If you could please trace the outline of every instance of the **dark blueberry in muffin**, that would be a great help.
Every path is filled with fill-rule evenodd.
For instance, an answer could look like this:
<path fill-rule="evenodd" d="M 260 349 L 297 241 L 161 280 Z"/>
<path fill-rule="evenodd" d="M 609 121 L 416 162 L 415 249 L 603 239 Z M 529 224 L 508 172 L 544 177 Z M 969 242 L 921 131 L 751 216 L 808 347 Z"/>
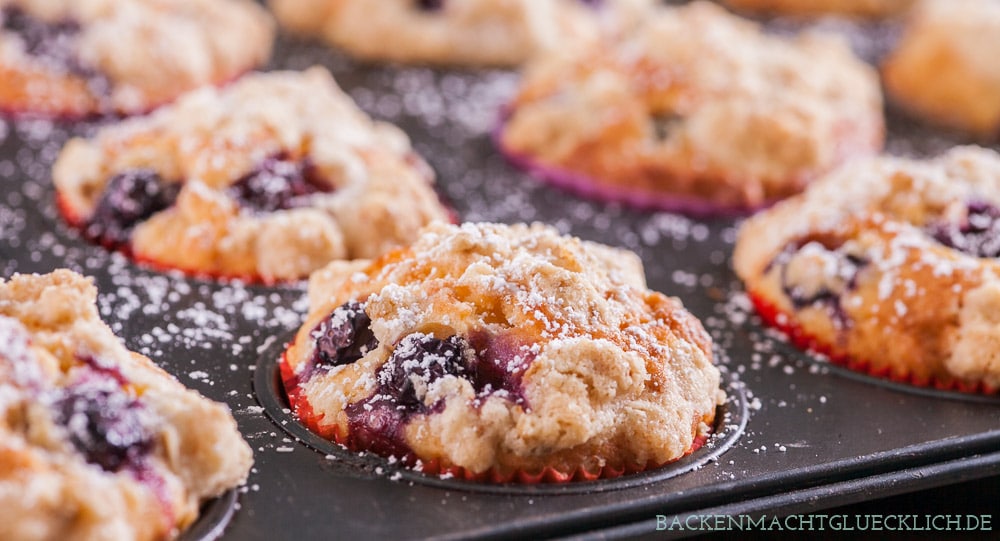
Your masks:
<path fill-rule="evenodd" d="M 296 207 L 307 196 L 314 194 L 333 191 L 333 187 L 322 179 L 316 167 L 307 159 L 292 161 L 285 155 L 279 155 L 266 159 L 254 170 L 239 179 L 229 187 L 229 193 L 243 208 L 255 212 L 267 213 Z"/>
<path fill-rule="evenodd" d="M 843 296 L 856 289 L 858 276 L 869 263 L 865 258 L 849 251 L 842 242 L 829 239 L 807 239 L 787 245 L 770 264 L 768 270 L 775 268 L 779 269 L 782 290 L 789 299 L 796 310 L 820 306 L 826 307 L 842 326 L 847 324 L 850 319 L 840 303 Z M 791 270 L 797 266 L 796 272 Z"/>
<path fill-rule="evenodd" d="M 436 11 L 441 10 L 444 6 L 444 0 L 416 0 L 415 4 L 417 8 L 423 11 Z"/>
<path fill-rule="evenodd" d="M 672 114 L 659 114 L 651 117 L 650 120 L 654 139 L 658 141 L 664 141 L 668 139 L 680 128 L 683 121 L 683 117 Z"/>
<path fill-rule="evenodd" d="M 181 184 L 164 182 L 157 172 L 149 169 L 134 169 L 115 175 L 109 182 L 84 230 L 86 236 L 109 247 L 120 247 L 128 244 L 133 228 L 154 214 L 171 206 L 175 201 Z"/>
<path fill-rule="evenodd" d="M 0 10 L 0 17 L 2 17 L 2 30 L 18 36 L 24 45 L 25 52 L 31 55 L 44 56 L 54 53 L 72 52 L 65 42 L 77 35 L 80 30 L 79 24 L 70 20 L 47 22 L 30 15 L 18 6 L 9 6 Z"/>
<path fill-rule="evenodd" d="M 126 467 L 137 467 L 153 447 L 153 435 L 145 423 L 141 404 L 126 394 L 111 380 L 101 378 L 81 382 L 62 391 L 55 402 L 56 420 L 66 428 L 71 442 L 76 449 L 83 454 L 88 462 L 99 466 L 107 471 L 118 471 Z"/>
<path fill-rule="evenodd" d="M 1000 209 L 988 203 L 980 201 L 972 201 L 967 206 L 967 216 L 963 223 L 948 222 L 931 224 L 928 229 L 929 234 L 941 244 L 977 257 L 988 258 L 1000 257 Z"/>
<path fill-rule="evenodd" d="M 403 338 L 377 374 L 375 392 L 367 399 L 348 405 L 345 410 L 351 435 L 360 447 L 385 455 L 402 457 L 411 452 L 405 442 L 405 428 L 412 415 L 438 413 L 444 403 L 426 404 L 425 397 L 427 390 L 434 382 L 449 375 L 469 380 L 480 398 L 501 393 L 505 398 L 524 405 L 522 377 L 535 355 L 530 348 L 524 348 L 521 343 L 507 335 L 495 336 L 485 331 L 473 332 L 469 339 L 458 336 L 440 339 L 428 334 L 414 333 Z"/>
<path fill-rule="evenodd" d="M 470 344 L 476 353 L 466 362 L 466 371 L 471 375 L 471 379 L 478 395 L 483 396 L 501 392 L 509 399 L 518 403 L 524 403 L 522 380 L 523 375 L 536 355 L 533 350 L 525 347 L 520 341 L 516 340 L 510 335 L 494 335 L 484 330 L 470 334 Z"/>
<path fill-rule="evenodd" d="M 378 341 L 370 328 L 371 320 L 364 310 L 364 304 L 354 301 L 350 301 L 338 307 L 324 320 L 319 324 L 313 334 L 315 341 L 315 363 L 319 366 L 337 366 L 355 362 L 378 346 Z"/>
<path fill-rule="evenodd" d="M 345 409 L 351 435 L 361 447 L 383 455 L 403 457 L 411 451 L 405 443 L 404 428 L 412 415 L 434 413 L 439 404 L 425 406 L 423 397 L 429 385 L 446 375 L 462 376 L 466 374 L 465 363 L 467 345 L 464 339 L 455 336 L 442 340 L 426 334 L 416 333 L 404 337 L 378 373 L 376 390 L 372 396 L 362 401 L 351 404 Z"/>
<path fill-rule="evenodd" d="M 397 408 L 393 403 L 376 394 L 375 396 L 368 399 L 348 405 L 345 409 L 351 436 L 359 448 L 367 449 L 384 456 L 393 456 L 401 458 L 412 452 L 405 442 L 404 428 L 411 413 Z"/>
<path fill-rule="evenodd" d="M 855 256 L 847 256 L 843 254 L 838 254 L 836 277 L 819 287 L 811 289 L 791 283 L 788 279 L 783 276 L 783 288 L 786 294 L 791 300 L 796 309 L 820 303 L 839 304 L 840 297 L 845 293 L 851 291 L 856 287 L 857 275 L 866 262 Z"/>
<path fill-rule="evenodd" d="M 51 68 L 60 69 L 72 74 L 87 77 L 95 76 L 94 72 L 81 64 L 76 52 L 76 38 L 80 31 L 80 25 L 74 20 L 44 21 L 33 16 L 16 6 L 9 6 L 0 10 L 3 31 L 18 36 L 23 44 L 25 52 Z"/>
<path fill-rule="evenodd" d="M 380 394 L 392 396 L 398 404 L 411 411 L 427 411 L 422 397 L 428 386 L 446 375 L 462 376 L 466 374 L 465 355 L 468 345 L 461 337 L 453 336 L 445 340 L 438 339 L 430 335 L 417 333 L 406 336 L 397 346 L 378 374 Z"/>

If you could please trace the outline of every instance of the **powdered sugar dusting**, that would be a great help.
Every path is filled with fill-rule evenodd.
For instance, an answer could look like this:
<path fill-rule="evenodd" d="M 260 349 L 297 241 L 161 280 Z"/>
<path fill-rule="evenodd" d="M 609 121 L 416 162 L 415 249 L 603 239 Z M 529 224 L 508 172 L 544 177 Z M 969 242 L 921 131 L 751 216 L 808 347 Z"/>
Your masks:
<path fill-rule="evenodd" d="M 632 249 L 642 257 L 651 288 L 681 297 L 688 308 L 703 321 L 716 344 L 715 355 L 722 369 L 747 388 L 754 419 L 738 446 L 713 465 L 663 484 L 668 487 L 747 479 L 775 466 L 779 454 L 783 465 L 807 467 L 837 457 L 893 448 L 884 435 L 895 427 L 881 424 L 877 435 L 847 431 L 839 444 L 812 450 L 791 445 L 800 439 L 780 430 L 811 433 L 820 442 L 831 425 L 855 414 L 868 403 L 880 406 L 867 413 L 882 420 L 880 391 L 827 373 L 831 369 L 789 349 L 778 332 L 762 329 L 750 303 L 731 271 L 729 257 L 736 230 L 732 221 L 703 222 L 668 213 L 647 213 L 591 202 L 545 187 L 510 167 L 494 151 L 486 137 L 485 121 L 511 90 L 516 76 L 504 71 L 433 71 L 422 68 L 376 67 L 358 64 L 320 45 L 284 41 L 270 67 L 303 68 L 319 63 L 331 69 L 343 87 L 369 113 L 402 126 L 438 173 L 439 188 L 463 219 L 506 222 L 538 220 L 555 225 L 561 232 Z M 62 224 L 53 205 L 49 168 L 67 136 L 92 132 L 94 124 L 69 125 L 42 120 L 0 121 L 0 272 L 5 278 L 16 272 L 44 272 L 63 265 L 97 277 L 101 313 L 133 349 L 147 354 L 184 383 L 231 406 L 243 432 L 256 451 L 261 471 L 251 473 L 251 486 L 243 496 L 245 508 L 281 508 L 273 495 L 289 488 L 268 472 L 310 461 L 317 462 L 315 479 L 301 480 L 304 488 L 338 477 L 357 478 L 359 469 L 350 460 L 325 458 L 286 436 L 263 415 L 250 384 L 253 365 L 260 355 L 279 349 L 305 313 L 305 286 L 297 284 L 268 288 L 233 282 L 221 283 L 150 271 L 82 241 Z M 889 151 L 918 157 L 933 154 L 959 141 L 955 135 L 932 130 L 890 112 Z M 934 407 L 962 419 L 976 418 L 947 401 L 938 401 Z M 934 272 L 944 275 L 955 270 L 949 261 L 927 260 Z M 900 393 L 890 396 L 893 405 L 912 406 L 916 401 Z M 397 469 L 386 468 L 388 478 L 403 480 Z M 534 507 L 544 509 L 546 497 L 535 497 Z M 277 452 L 277 448 L 296 448 L 292 453 Z M 405 480 L 400 489 L 414 490 Z M 254 514 L 242 516 L 252 525 Z M 419 498 L 417 492 L 399 498 Z"/>

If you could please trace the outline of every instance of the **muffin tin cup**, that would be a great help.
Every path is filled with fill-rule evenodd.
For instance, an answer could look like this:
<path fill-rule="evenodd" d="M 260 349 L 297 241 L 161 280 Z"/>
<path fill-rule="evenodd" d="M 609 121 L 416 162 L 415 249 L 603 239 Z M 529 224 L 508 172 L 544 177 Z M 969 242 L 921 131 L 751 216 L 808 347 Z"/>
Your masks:
<path fill-rule="evenodd" d="M 182 532 L 177 541 L 215 541 L 223 536 L 237 508 L 238 494 L 236 489 L 232 489 L 215 498 L 208 501 L 201 506 L 198 519 L 190 526 Z"/>
<path fill-rule="evenodd" d="M 288 434 L 318 452 L 352 463 L 358 461 L 361 469 L 377 468 L 401 479 L 450 489 L 508 493 L 519 493 L 526 489 L 531 493 L 586 493 L 628 488 L 670 479 L 716 460 L 735 444 L 745 429 L 749 416 L 745 390 L 729 378 L 723 378 L 728 400 L 717 408 L 711 434 L 697 437 L 684 456 L 665 464 L 607 466 L 597 471 L 589 471 L 582 468 L 569 472 L 550 467 L 537 472 L 518 471 L 504 472 L 493 470 L 477 473 L 458 467 L 443 466 L 437 461 L 423 462 L 410 459 L 390 460 L 358 449 L 353 441 L 336 430 L 324 431 L 299 419 L 295 412 L 308 409 L 308 405 L 286 394 L 286 383 L 290 378 L 283 359 L 287 351 L 287 342 L 267 349 L 258 361 L 254 373 L 254 393 L 258 402 L 270 418 Z"/>

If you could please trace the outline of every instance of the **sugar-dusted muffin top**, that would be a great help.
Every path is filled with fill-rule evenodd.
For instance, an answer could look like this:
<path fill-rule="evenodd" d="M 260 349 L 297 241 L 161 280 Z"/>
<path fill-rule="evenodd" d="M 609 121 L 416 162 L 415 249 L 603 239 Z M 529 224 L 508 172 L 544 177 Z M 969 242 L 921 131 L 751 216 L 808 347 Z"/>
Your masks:
<path fill-rule="evenodd" d="M 968 132 L 983 139 L 996 139 L 1000 133 L 1000 63 L 995 61 L 1000 51 L 1000 2 L 993 0 L 924 0 L 919 2 L 909 17 L 902 39 L 883 65 L 883 77 L 888 96 L 906 109 L 934 123 Z"/>
<path fill-rule="evenodd" d="M 91 139 L 71 139 L 59 156 L 52 173 L 65 217 L 89 238 L 110 247 L 127 249 L 138 259 L 198 273 L 259 278 L 268 281 L 299 278 L 335 259 L 371 258 L 414 239 L 418 230 L 429 221 L 450 218 L 432 188 L 433 174 L 423 160 L 414 153 L 405 134 L 390 124 L 370 120 L 339 88 L 324 68 L 313 68 L 304 72 L 276 72 L 250 75 L 223 89 L 205 88 L 186 95 L 176 103 L 153 114 L 102 129 Z"/>
<path fill-rule="evenodd" d="M 995 151 L 972 147 L 960 147 L 932 160 L 910 160 L 886 157 L 856 162 L 815 183 L 804 193 L 750 219 L 741 229 L 734 254 L 734 266 L 766 318 L 798 335 L 800 341 L 868 371 L 918 383 L 989 391 L 1000 388 L 1000 330 L 996 316 L 1000 302 L 1000 158 Z"/>
<path fill-rule="evenodd" d="M 841 14 L 865 17 L 883 17 L 903 12 L 911 6 L 915 0 L 725 0 L 726 4 L 734 8 L 748 10 L 763 11 L 776 14 L 805 15 Z"/>
<path fill-rule="evenodd" d="M 202 85 L 223 83 L 265 62 L 270 54 L 274 25 L 264 9 L 247 0 L 0 0 L 0 110 L 57 115 L 78 116 L 96 113 L 137 113 L 173 100 L 182 93 Z"/>
<path fill-rule="evenodd" d="M 99 318 L 95 303 L 96 290 L 89 280 L 69 271 L 59 270 L 47 275 L 15 275 L 7 282 L 0 281 L 0 539 L 156 540 L 174 537 L 197 518 L 201 503 L 245 481 L 252 462 L 252 452 L 240 435 L 228 408 L 188 390 L 144 356 L 128 351 Z"/>
<path fill-rule="evenodd" d="M 719 372 L 712 363 L 711 340 L 700 324 L 677 300 L 647 289 L 639 259 L 632 253 L 560 235 L 552 228 L 543 225 L 439 224 L 427 228 L 413 245 L 366 264 L 333 264 L 310 278 L 310 314 L 284 357 L 283 376 L 296 413 L 314 431 L 354 448 L 416 462 L 433 471 L 463 470 L 467 475 L 509 480 L 516 473 L 554 471 L 571 477 L 580 470 L 593 474 L 657 466 L 685 455 L 708 430 L 722 396 Z"/>
<path fill-rule="evenodd" d="M 849 157 L 880 150 L 884 131 L 879 86 L 876 71 L 854 57 L 846 45 L 836 38 L 810 34 L 791 39 L 763 34 L 758 26 L 704 1 L 689 5 L 655 10 L 636 29 L 616 39 L 585 48 L 568 49 L 548 54 L 530 67 L 499 136 L 500 146 L 519 161 L 527 161 L 554 178 L 576 175 L 582 191 L 641 205 L 669 207 L 672 201 L 709 203 L 717 208 L 749 208 L 800 191 L 806 183 Z"/>
<path fill-rule="evenodd" d="M 518 65 L 544 49 L 574 47 L 578 43 L 592 40 L 601 32 L 628 28 L 653 4 L 651 0 L 380 0 L 374 11 L 369 0 L 268 0 L 281 24 L 296 32 L 320 37 L 355 56 L 367 59 L 440 64 L 479 65 Z"/>

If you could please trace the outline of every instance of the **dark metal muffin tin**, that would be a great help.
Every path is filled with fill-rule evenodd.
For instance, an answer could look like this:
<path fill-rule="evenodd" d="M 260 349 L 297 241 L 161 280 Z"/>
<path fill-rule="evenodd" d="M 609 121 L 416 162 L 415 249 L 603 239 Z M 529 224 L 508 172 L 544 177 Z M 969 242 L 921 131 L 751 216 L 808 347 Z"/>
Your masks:
<path fill-rule="evenodd" d="M 316 44 L 282 41 L 272 68 L 300 69 L 316 63 L 326 65 L 363 108 L 402 127 L 438 173 L 440 191 L 464 220 L 545 221 L 580 237 L 634 249 L 643 258 L 651 287 L 679 297 L 712 333 L 730 399 L 722 408 L 716 435 L 707 447 L 665 469 L 623 478 L 568 485 L 504 486 L 479 485 L 400 470 L 379 457 L 350 454 L 306 432 L 287 411 L 275 375 L 276 360 L 306 309 L 303 283 L 270 287 L 215 282 L 145 269 L 80 240 L 56 215 L 49 168 L 66 136 L 91 131 L 94 123 L 62 124 L 31 120 L 0 123 L 0 271 L 3 276 L 69 267 L 95 277 L 101 311 L 130 348 L 146 353 L 185 384 L 230 405 L 255 454 L 256 465 L 234 508 L 232 494 L 211 503 L 186 538 L 214 538 L 232 514 L 223 539 L 259 539 L 545 537 L 582 534 L 599 537 L 653 533 L 656 515 L 683 515 L 707 511 L 771 513 L 810 510 L 1000 473 L 1000 399 L 894 385 L 832 367 L 794 349 L 760 326 L 729 266 L 735 221 L 693 221 L 673 214 L 641 212 L 584 200 L 543 186 L 508 165 L 491 147 L 488 132 L 497 108 L 513 88 L 514 74 L 382 67 L 354 63 Z M 921 127 L 891 114 L 889 150 L 918 155 L 938 152 L 959 139 Z M 879 49 L 869 33 L 839 22 L 834 29 L 847 29 L 862 46 Z"/>

